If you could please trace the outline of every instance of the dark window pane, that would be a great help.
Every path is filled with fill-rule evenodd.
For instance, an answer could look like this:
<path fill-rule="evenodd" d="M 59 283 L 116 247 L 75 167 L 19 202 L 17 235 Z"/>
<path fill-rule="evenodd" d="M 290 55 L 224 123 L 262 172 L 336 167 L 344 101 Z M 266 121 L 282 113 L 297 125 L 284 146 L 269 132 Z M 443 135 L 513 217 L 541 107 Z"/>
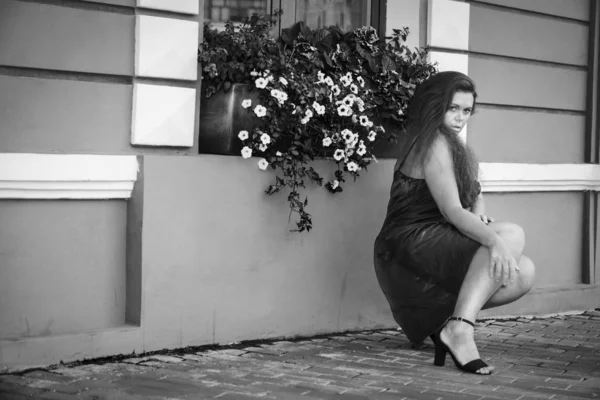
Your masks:
<path fill-rule="evenodd" d="M 218 29 L 224 26 L 224 22 L 228 20 L 235 22 L 242 22 L 244 18 L 252 16 L 254 14 L 265 14 L 270 12 L 270 8 L 271 0 L 205 0 L 205 20 L 211 22 L 214 27 Z"/>
<path fill-rule="evenodd" d="M 296 0 L 296 21 L 303 20 L 310 28 L 321 28 L 326 26 L 335 25 L 339 26 L 342 30 L 347 31 L 370 25 L 370 20 L 371 0 Z"/>

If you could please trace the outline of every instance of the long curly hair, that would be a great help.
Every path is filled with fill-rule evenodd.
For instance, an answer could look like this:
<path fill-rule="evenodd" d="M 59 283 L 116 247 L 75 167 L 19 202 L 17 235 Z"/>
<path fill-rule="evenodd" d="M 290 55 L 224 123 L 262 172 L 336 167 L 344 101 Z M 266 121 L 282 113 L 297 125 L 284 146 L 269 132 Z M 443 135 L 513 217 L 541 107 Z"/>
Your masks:
<path fill-rule="evenodd" d="M 426 163 L 431 155 L 431 149 L 434 142 L 440 135 L 444 137 L 450 148 L 460 199 L 463 207 L 470 207 L 474 202 L 479 192 L 480 188 L 478 181 L 478 162 L 473 152 L 459 137 L 456 133 L 449 130 L 443 126 L 444 117 L 456 92 L 473 93 L 474 101 L 472 112 L 474 112 L 477 96 L 475 84 L 467 75 L 454 71 L 447 71 L 435 74 L 418 86 L 408 108 L 406 131 L 409 145 L 414 143 L 413 150 L 413 156 L 420 168 Z"/>

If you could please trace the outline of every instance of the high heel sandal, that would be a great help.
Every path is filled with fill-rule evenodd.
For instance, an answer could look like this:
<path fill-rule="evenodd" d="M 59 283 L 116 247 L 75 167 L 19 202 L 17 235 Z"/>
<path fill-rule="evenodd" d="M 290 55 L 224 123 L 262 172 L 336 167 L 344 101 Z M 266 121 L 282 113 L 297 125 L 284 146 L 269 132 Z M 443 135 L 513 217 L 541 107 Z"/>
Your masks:
<path fill-rule="evenodd" d="M 490 375 L 492 372 L 484 373 L 478 373 L 477 371 L 481 369 L 490 366 L 480 359 L 475 359 L 463 365 L 458 362 L 452 351 L 441 339 L 440 334 L 441 330 L 432 335 L 432 339 L 435 344 L 435 351 L 434 366 L 444 366 L 447 352 L 449 353 L 457 368 L 470 373 L 481 375 Z M 474 323 L 461 317 L 451 317 L 447 320 L 461 321 L 475 327 Z"/>

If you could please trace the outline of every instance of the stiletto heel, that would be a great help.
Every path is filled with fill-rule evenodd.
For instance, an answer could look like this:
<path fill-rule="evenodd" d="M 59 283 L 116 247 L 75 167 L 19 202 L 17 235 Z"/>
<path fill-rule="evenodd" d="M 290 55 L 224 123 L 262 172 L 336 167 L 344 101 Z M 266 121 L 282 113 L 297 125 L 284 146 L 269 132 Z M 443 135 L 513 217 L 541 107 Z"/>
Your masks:
<path fill-rule="evenodd" d="M 440 367 L 445 365 L 446 356 L 447 350 L 446 346 L 442 345 L 438 342 L 436 343 L 435 350 L 434 365 L 436 366 L 440 366 Z"/>
<path fill-rule="evenodd" d="M 432 335 L 432 339 L 435 344 L 435 351 L 434 366 L 443 366 L 445 363 L 446 353 L 449 353 L 456 367 L 466 372 L 481 375 L 490 375 L 492 372 L 484 373 L 478 373 L 477 371 L 481 369 L 490 366 L 480 359 L 473 360 L 463 365 L 459 363 L 452 351 L 441 339 L 439 332 L 435 335 Z M 448 321 L 452 320 L 464 322 L 474 327 L 474 323 L 461 317 L 450 317 Z"/>

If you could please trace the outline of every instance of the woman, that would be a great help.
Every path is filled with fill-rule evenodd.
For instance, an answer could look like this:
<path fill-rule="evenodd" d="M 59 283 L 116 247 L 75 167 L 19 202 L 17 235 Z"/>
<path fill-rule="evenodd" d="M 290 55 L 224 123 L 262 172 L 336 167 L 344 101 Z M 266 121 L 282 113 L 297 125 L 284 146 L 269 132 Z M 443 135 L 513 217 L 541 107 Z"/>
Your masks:
<path fill-rule="evenodd" d="M 535 270 L 532 261 L 522 254 L 525 235 L 519 226 L 506 222 L 496 222 L 486 215 L 483 198 L 478 181 L 478 163 L 468 147 L 461 141 L 459 134 L 475 110 L 476 92 L 474 82 L 465 74 L 450 71 L 438 73 L 419 85 L 409 107 L 405 147 L 396 163 L 386 219 L 375 243 L 375 269 L 379 283 L 390 305 L 394 317 L 414 346 L 418 347 L 428 335 L 436 344 L 434 365 L 443 366 L 448 351 L 458 367 L 468 372 L 487 375 L 494 369 L 480 359 L 474 340 L 474 322 L 480 310 L 513 302 L 529 291 L 533 284 Z"/>

